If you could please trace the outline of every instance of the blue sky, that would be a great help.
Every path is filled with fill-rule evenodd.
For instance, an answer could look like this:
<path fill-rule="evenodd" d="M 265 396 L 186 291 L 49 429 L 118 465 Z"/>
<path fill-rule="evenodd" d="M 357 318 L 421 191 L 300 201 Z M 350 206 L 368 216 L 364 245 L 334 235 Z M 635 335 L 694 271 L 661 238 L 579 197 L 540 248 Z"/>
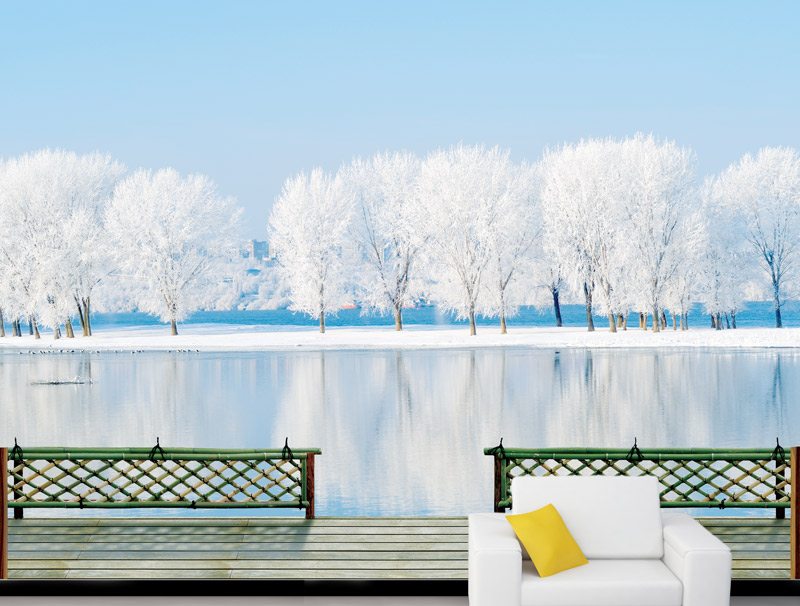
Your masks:
<path fill-rule="evenodd" d="M 111 153 L 132 168 L 172 166 L 183 172 L 204 171 L 246 208 L 247 236 L 263 237 L 267 214 L 285 176 L 318 165 L 331 169 L 355 156 L 386 149 L 408 149 L 419 153 L 458 142 L 509 146 L 515 159 L 535 159 L 544 147 L 588 136 L 625 136 L 639 130 L 674 139 L 697 150 L 701 175 L 720 170 L 743 153 L 765 145 L 800 146 L 800 2 L 766 2 L 336 2 L 40 2 L 0 3 L 0 157 L 48 146 Z"/>

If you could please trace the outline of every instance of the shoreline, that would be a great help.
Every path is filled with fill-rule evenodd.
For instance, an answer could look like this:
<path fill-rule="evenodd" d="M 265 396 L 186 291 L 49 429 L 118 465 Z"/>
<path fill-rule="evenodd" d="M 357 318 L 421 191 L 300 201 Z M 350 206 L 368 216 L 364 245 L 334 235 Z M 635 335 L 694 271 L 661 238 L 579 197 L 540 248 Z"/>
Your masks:
<path fill-rule="evenodd" d="M 26 352 L 68 353 L 84 351 L 121 351 L 125 352 L 166 351 L 218 352 L 223 351 L 287 351 L 429 349 L 460 349 L 504 347 L 541 349 L 564 348 L 585 349 L 646 348 L 800 349 L 800 328 L 744 328 L 718 331 L 708 328 L 694 328 L 687 331 L 674 331 L 670 328 L 660 333 L 631 329 L 613 334 L 603 327 L 592 333 L 581 327 L 512 327 L 507 335 L 501 335 L 498 327 L 479 327 L 477 336 L 470 336 L 465 326 L 446 327 L 411 325 L 399 333 L 392 327 L 333 327 L 322 335 L 313 327 L 281 326 L 249 326 L 208 324 L 183 326 L 179 336 L 171 336 L 164 327 L 139 327 L 99 330 L 91 337 L 62 338 L 54 341 L 51 333 L 45 333 L 37 340 L 31 336 L 0 338 L 0 352 Z"/>

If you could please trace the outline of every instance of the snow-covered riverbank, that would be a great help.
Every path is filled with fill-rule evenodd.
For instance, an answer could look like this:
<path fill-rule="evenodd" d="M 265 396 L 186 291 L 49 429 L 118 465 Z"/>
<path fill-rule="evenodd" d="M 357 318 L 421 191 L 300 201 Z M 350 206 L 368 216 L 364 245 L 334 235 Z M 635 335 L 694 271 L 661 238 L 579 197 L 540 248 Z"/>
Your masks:
<path fill-rule="evenodd" d="M 502 336 L 497 328 L 480 327 L 478 336 L 470 337 L 465 327 L 410 327 L 400 333 L 388 328 L 332 328 L 324 335 L 311 328 L 291 327 L 257 327 L 213 324 L 182 327 L 182 334 L 174 337 L 168 334 L 168 329 L 147 327 L 97 331 L 93 337 L 55 340 L 47 333 L 37 340 L 29 336 L 0 338 L 0 350 L 95 350 L 99 351 L 178 350 L 225 351 L 358 349 L 415 349 L 476 347 L 595 348 L 702 347 L 737 348 L 800 348 L 800 328 L 742 328 L 735 330 L 714 331 L 707 328 L 696 328 L 683 332 L 670 329 L 658 334 L 636 330 L 621 331 L 613 335 L 603 328 L 591 334 L 581 328 L 511 328 L 509 334 Z"/>

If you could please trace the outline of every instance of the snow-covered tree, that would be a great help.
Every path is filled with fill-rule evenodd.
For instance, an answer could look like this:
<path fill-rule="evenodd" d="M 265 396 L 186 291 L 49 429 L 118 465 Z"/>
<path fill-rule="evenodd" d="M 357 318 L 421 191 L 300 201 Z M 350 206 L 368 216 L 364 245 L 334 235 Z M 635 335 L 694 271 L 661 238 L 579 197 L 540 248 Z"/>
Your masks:
<path fill-rule="evenodd" d="M 694 209 L 685 219 L 685 223 L 681 232 L 681 236 L 676 242 L 677 249 L 674 253 L 679 260 L 664 292 L 662 299 L 664 306 L 673 314 L 673 329 L 689 330 L 688 317 L 693 303 L 698 297 L 702 291 L 698 284 L 702 278 L 702 267 L 707 239 L 707 217 L 701 209 Z"/>
<path fill-rule="evenodd" d="M 573 288 L 584 295 L 588 331 L 595 330 L 592 316 L 594 304 L 608 315 L 610 331 L 616 332 L 616 317 L 626 309 L 626 301 L 622 288 L 626 266 L 626 243 L 620 227 L 623 217 L 621 202 L 624 185 L 621 172 L 620 144 L 610 139 L 592 139 L 545 152 L 542 162 L 542 212 L 545 232 L 546 248 L 556 254 L 559 262 L 566 271 L 566 277 Z"/>
<path fill-rule="evenodd" d="M 738 217 L 745 227 L 746 236 L 758 258 L 761 266 L 767 275 L 774 305 L 776 327 L 782 327 L 781 309 L 785 301 L 785 289 L 797 277 L 796 268 L 800 230 L 800 157 L 796 150 L 789 148 L 762 148 L 755 156 L 747 154 L 721 174 L 714 184 L 714 195 L 734 216 Z"/>
<path fill-rule="evenodd" d="M 320 169 L 315 169 L 309 174 L 301 173 L 288 179 L 273 207 L 269 222 L 270 243 L 277 257 L 279 275 L 288 288 L 291 302 L 289 308 L 309 315 L 319 320 L 319 330 L 324 334 L 326 314 L 335 312 L 353 300 L 350 282 L 352 274 L 352 248 L 348 237 L 352 222 L 354 204 L 352 196 L 343 185 L 341 178 L 329 176 Z"/>
<path fill-rule="evenodd" d="M 713 319 L 714 328 L 723 329 L 722 319 L 727 313 L 732 316 L 735 324 L 735 315 L 741 307 L 744 300 L 744 285 L 752 276 L 753 267 L 751 250 L 747 241 L 744 225 L 740 218 L 731 213 L 726 200 L 717 196 L 720 192 L 715 179 L 707 179 L 701 191 L 701 207 L 698 213 L 703 219 L 697 222 L 702 225 L 701 235 L 695 269 L 698 297 L 705 310 Z"/>
<path fill-rule="evenodd" d="M 668 290 L 682 262 L 685 249 L 680 245 L 687 237 L 691 224 L 689 219 L 697 198 L 694 182 L 694 155 L 690 150 L 680 147 L 673 141 L 657 142 L 653 136 L 637 135 L 622 142 L 618 169 L 622 177 L 621 199 L 625 212 L 625 220 L 621 235 L 626 245 L 631 247 L 631 265 L 627 267 L 625 281 L 630 291 L 653 315 L 653 331 L 658 332 Z"/>
<path fill-rule="evenodd" d="M 36 333 L 38 319 L 53 329 L 54 336 L 58 337 L 62 323 L 68 336 L 73 336 L 71 317 L 76 305 L 85 334 L 90 334 L 88 321 L 91 291 L 109 269 L 102 267 L 106 258 L 101 220 L 101 214 L 115 182 L 124 169 L 107 155 L 95 154 L 80 155 L 60 150 L 42 150 L 10 160 L 4 165 L 0 179 L 0 229 L 3 233 L 0 265 L 4 265 L 7 281 L 5 298 L 17 299 L 17 312 L 27 316 Z"/>
<path fill-rule="evenodd" d="M 393 312 L 396 330 L 402 330 L 402 308 L 415 304 L 421 293 L 421 282 L 416 276 L 419 253 L 425 239 L 421 228 L 424 218 L 419 200 L 418 181 L 421 164 L 418 158 L 410 153 L 401 152 L 390 154 L 379 154 L 368 160 L 356 160 L 339 172 L 344 186 L 351 193 L 356 203 L 353 231 L 359 254 L 359 263 L 356 273 L 357 295 L 365 309 L 373 309 L 382 313 Z"/>
<path fill-rule="evenodd" d="M 112 272 L 110 248 L 114 245 L 107 237 L 105 225 L 105 210 L 109 203 L 114 187 L 124 173 L 124 166 L 107 155 L 91 154 L 80 156 L 76 172 L 77 190 L 76 195 L 70 199 L 63 225 L 63 231 L 68 250 L 70 273 L 69 286 L 84 336 L 92 335 L 91 320 L 92 297 L 97 285 Z"/>
<path fill-rule="evenodd" d="M 51 183 L 47 175 L 48 152 L 39 152 L 10 159 L 3 164 L 0 176 L 0 259 L 2 263 L 4 307 L 14 320 L 14 333 L 20 335 L 19 320 L 25 318 L 38 339 L 38 324 L 36 316 L 41 298 L 34 279 L 45 257 L 40 253 L 47 239 L 43 219 L 47 211 L 46 202 L 53 197 L 48 195 Z"/>
<path fill-rule="evenodd" d="M 526 165 L 505 167 L 496 177 L 506 179 L 505 190 L 498 198 L 494 221 L 488 226 L 486 235 L 491 257 L 488 267 L 488 274 L 484 284 L 486 291 L 486 301 L 481 309 L 484 314 L 499 317 L 502 335 L 507 333 L 507 318 L 515 314 L 528 293 L 530 286 L 526 278 L 532 274 L 533 262 L 532 251 L 541 234 L 541 224 L 537 192 L 537 174 L 533 167 Z"/>
<path fill-rule="evenodd" d="M 177 335 L 177 323 L 193 311 L 208 304 L 219 274 L 215 270 L 238 252 L 238 232 L 241 212 L 232 199 L 219 196 L 215 184 L 206 176 L 193 174 L 183 178 L 175 169 L 163 169 L 155 172 L 140 170 L 120 182 L 115 188 L 113 198 L 106 214 L 106 225 L 121 278 L 130 281 L 133 287 L 135 305 L 141 310 L 158 316 L 162 321 L 171 323 L 171 334 Z"/>
<path fill-rule="evenodd" d="M 487 268 L 492 260 L 492 244 L 490 233 L 503 210 L 512 172 L 512 168 L 508 153 L 497 148 L 461 145 L 431 153 L 424 162 L 420 177 L 420 193 L 425 209 L 428 244 L 426 248 L 427 264 L 431 296 L 443 309 L 454 312 L 459 319 L 469 319 L 470 335 L 476 335 L 476 315 L 484 304 Z"/>

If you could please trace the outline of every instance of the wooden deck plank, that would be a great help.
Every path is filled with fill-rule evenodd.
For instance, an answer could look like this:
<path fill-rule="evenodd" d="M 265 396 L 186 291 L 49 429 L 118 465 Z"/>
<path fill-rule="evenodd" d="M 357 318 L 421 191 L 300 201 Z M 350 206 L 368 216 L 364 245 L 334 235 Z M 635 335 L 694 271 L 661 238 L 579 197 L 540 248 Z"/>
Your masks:
<path fill-rule="evenodd" d="M 243 537 L 235 541 L 236 544 L 251 545 L 263 545 L 281 543 L 314 544 L 325 543 L 350 542 L 357 538 L 359 543 L 395 543 L 398 539 L 398 535 L 377 535 L 360 537 L 341 535 L 320 535 L 302 536 L 280 535 L 278 536 L 252 537 Z M 210 546 L 218 546 L 232 543 L 229 537 L 216 537 L 206 538 L 195 535 L 182 536 L 165 538 L 151 537 L 88 537 L 79 543 L 93 545 L 117 545 L 121 543 L 132 544 L 149 544 L 179 541 Z M 455 543 L 462 544 L 466 542 L 464 535 L 427 535 L 417 536 L 410 535 L 402 537 L 405 543 Z M 46 544 L 51 545 L 75 544 L 77 539 L 54 536 L 51 541 L 41 537 L 23 537 L 13 541 L 15 545 L 25 546 Z"/>
<path fill-rule="evenodd" d="M 304 559 L 300 562 L 285 560 L 184 560 L 172 559 L 166 567 L 164 560 L 138 559 L 133 567 L 143 569 L 212 570 L 216 569 L 275 570 L 317 569 L 358 570 L 383 570 L 387 569 L 414 570 L 458 569 L 463 568 L 466 558 L 457 559 L 400 561 L 386 560 L 326 560 Z M 95 560 L 16 560 L 12 568 L 18 570 L 28 569 L 53 570 L 83 570 L 98 569 L 98 564 Z M 124 560 L 104 560 L 101 567 L 106 570 L 122 570 L 131 568 L 132 562 Z"/>
<path fill-rule="evenodd" d="M 419 526 L 423 527 L 446 526 L 456 526 L 467 527 L 467 517 L 382 517 L 376 518 L 364 517 L 330 518 L 319 517 L 312 520 L 301 518 L 278 517 L 274 518 L 219 518 L 207 517 L 185 518 L 134 518 L 130 517 L 106 518 L 28 518 L 18 521 L 11 527 L 48 527 L 59 526 L 70 527 L 106 526 L 161 527 L 188 527 L 200 525 L 210 527 L 253 526 L 333 526 L 356 527 L 365 526 L 369 527 L 380 526 Z"/>
<path fill-rule="evenodd" d="M 12 578 L 189 578 L 294 579 L 463 579 L 467 578 L 467 519 L 462 517 L 418 518 L 319 518 L 311 521 L 299 518 L 203 518 L 186 519 L 170 518 L 31 518 L 11 521 L 10 534 L 10 573 Z M 789 575 L 789 520 L 754 518 L 699 518 L 702 524 L 732 548 L 734 579 L 786 579 Z"/>
<path fill-rule="evenodd" d="M 71 528 L 35 527 L 12 527 L 9 536 L 16 537 L 68 536 L 82 536 L 91 535 L 100 537 L 126 535 L 141 536 L 145 535 L 160 536 L 179 534 L 183 535 L 226 536 L 233 534 L 240 534 L 248 536 L 270 536 L 284 534 L 292 534 L 296 535 L 311 534 L 377 535 L 382 534 L 394 535 L 400 533 L 405 535 L 444 534 L 467 534 L 467 526 L 374 526 L 370 527 L 360 526 L 355 527 L 343 526 L 272 526 L 252 526 L 213 528 L 203 526 L 159 527 L 104 526 L 88 528 L 70 527 Z"/>

